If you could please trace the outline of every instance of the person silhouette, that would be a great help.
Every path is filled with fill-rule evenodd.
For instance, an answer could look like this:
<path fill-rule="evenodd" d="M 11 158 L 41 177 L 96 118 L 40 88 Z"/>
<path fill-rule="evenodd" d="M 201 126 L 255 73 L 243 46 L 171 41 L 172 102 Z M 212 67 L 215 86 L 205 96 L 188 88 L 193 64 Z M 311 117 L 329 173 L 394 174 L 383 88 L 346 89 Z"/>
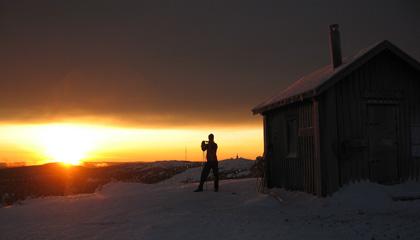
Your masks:
<path fill-rule="evenodd" d="M 214 141 L 214 136 L 215 135 L 211 134 L 208 137 L 209 142 L 202 141 L 201 146 L 202 151 L 207 151 L 206 157 L 207 161 L 204 166 L 201 174 L 200 183 L 198 189 L 193 192 L 199 192 L 203 191 L 203 186 L 211 170 L 213 171 L 214 179 L 214 192 L 218 192 L 219 187 L 219 183 L 218 164 L 217 154 L 216 154 L 218 146 Z"/>

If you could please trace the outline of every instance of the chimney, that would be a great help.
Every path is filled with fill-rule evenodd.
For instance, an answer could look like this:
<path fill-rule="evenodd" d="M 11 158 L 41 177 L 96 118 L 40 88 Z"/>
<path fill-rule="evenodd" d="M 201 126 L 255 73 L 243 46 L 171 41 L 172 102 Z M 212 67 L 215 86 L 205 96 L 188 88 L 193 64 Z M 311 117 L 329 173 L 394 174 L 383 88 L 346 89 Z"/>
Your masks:
<path fill-rule="evenodd" d="M 334 24 L 329 26 L 329 31 L 330 29 L 329 36 L 330 40 L 331 56 L 333 68 L 335 68 L 341 65 L 342 63 L 341 47 L 340 38 L 340 34 L 338 30 L 339 25 L 338 24 Z"/>

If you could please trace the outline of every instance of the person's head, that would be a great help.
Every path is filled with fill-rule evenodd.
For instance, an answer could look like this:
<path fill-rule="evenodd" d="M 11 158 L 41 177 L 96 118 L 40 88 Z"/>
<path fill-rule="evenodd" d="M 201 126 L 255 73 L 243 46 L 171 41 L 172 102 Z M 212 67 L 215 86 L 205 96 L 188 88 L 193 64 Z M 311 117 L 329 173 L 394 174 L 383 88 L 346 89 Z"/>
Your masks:
<path fill-rule="evenodd" d="M 211 133 L 208 137 L 209 141 L 213 142 L 214 140 L 214 135 L 212 134 Z"/>

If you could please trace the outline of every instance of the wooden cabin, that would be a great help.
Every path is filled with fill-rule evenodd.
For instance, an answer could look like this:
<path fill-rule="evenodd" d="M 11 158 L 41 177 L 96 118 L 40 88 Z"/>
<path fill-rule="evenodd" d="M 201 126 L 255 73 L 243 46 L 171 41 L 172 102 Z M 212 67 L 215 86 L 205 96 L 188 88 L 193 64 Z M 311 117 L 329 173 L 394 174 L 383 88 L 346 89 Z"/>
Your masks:
<path fill-rule="evenodd" d="M 264 153 L 266 161 L 266 187 L 276 187 L 312 193 L 321 196 L 331 195 L 344 185 L 354 181 L 365 180 L 381 183 L 398 183 L 410 179 L 419 179 L 420 171 L 420 63 L 386 40 L 368 47 L 349 57 L 341 59 L 338 25 L 330 25 L 330 36 L 332 64 L 324 67 L 301 78 L 279 94 L 256 106 L 252 111 L 263 116 L 264 130 Z"/>

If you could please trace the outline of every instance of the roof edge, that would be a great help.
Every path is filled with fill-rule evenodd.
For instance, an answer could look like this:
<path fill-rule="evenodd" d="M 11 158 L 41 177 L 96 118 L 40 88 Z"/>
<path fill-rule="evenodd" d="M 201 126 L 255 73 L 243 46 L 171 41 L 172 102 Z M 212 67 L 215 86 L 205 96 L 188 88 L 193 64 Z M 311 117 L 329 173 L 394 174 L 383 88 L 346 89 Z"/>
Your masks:
<path fill-rule="evenodd" d="M 287 98 L 262 107 L 259 107 L 261 104 L 257 106 L 252 109 L 253 115 L 260 114 L 274 109 L 283 106 L 298 102 L 302 102 L 307 99 L 313 97 L 317 95 L 315 89 L 313 92 L 312 90 L 304 93 Z"/>
<path fill-rule="evenodd" d="M 386 49 L 390 50 L 391 52 L 395 54 L 402 59 L 415 68 L 420 71 L 420 63 L 415 59 L 399 48 L 388 40 L 383 41 L 378 43 L 371 49 L 365 53 L 357 60 L 351 63 L 329 79 L 324 83 L 317 87 L 316 90 L 317 94 L 320 94 L 327 90 L 339 80 L 370 60 L 376 56 L 381 52 Z"/>
<path fill-rule="evenodd" d="M 362 54 L 353 61 L 348 63 L 348 65 L 343 64 L 340 66 L 344 67 L 338 71 L 328 78 L 325 82 L 320 85 L 309 91 L 288 97 L 269 104 L 265 104 L 267 101 L 261 103 L 252 109 L 253 115 L 260 113 L 261 114 L 267 111 L 296 102 L 300 99 L 301 100 L 316 96 L 321 94 L 333 85 L 339 80 L 365 63 L 384 50 L 388 49 L 395 54 L 400 57 L 413 67 L 420 71 L 420 63 L 415 59 L 409 55 L 387 40 L 382 41 L 361 50 L 355 54 L 344 59 L 350 59 L 356 56 L 362 52 Z M 294 83 L 293 83 L 280 93 L 287 91 Z M 332 65 L 330 64 L 323 67 L 324 68 Z M 313 71 L 315 72 L 320 69 Z M 303 78 L 308 75 L 305 75 Z"/>

